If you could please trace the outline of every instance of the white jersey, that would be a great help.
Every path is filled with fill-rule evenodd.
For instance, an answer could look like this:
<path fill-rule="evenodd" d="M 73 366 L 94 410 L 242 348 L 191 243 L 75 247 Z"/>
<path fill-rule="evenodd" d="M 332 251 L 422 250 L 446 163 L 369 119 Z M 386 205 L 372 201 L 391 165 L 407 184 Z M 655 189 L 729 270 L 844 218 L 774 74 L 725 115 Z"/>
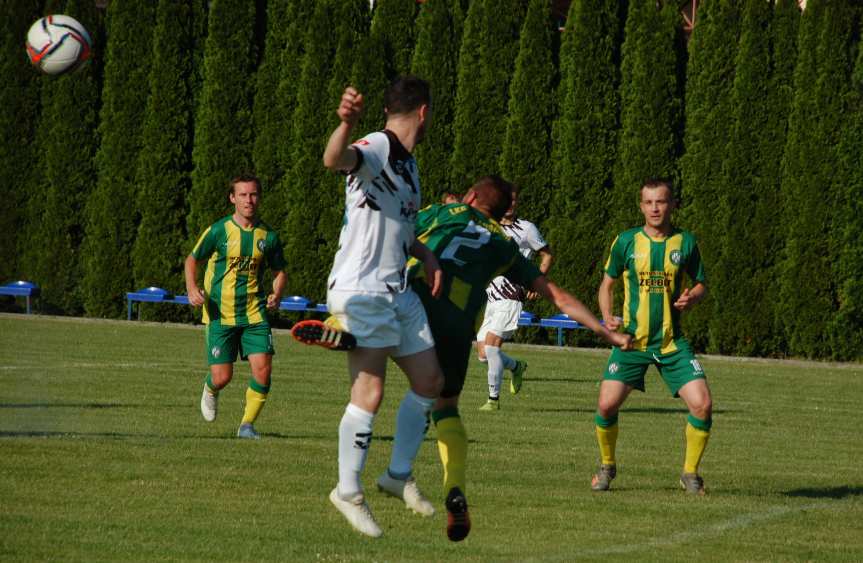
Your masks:
<path fill-rule="evenodd" d="M 538 229 L 532 222 L 517 218 L 510 224 L 500 224 L 504 231 L 517 245 L 522 255 L 529 260 L 540 250 L 549 246 Z M 511 300 L 524 301 L 526 297 L 526 289 L 520 285 L 512 282 L 504 276 L 497 276 L 486 289 L 488 301 Z"/>
<path fill-rule="evenodd" d="M 328 288 L 332 290 L 366 292 L 403 292 L 407 286 L 405 266 L 409 256 L 409 250 L 415 239 L 414 227 L 416 215 L 421 203 L 420 189 L 416 161 L 392 132 L 386 130 L 369 134 L 352 145 L 357 151 L 358 161 L 356 167 L 346 178 L 345 215 L 333 266 L 328 279 Z"/>

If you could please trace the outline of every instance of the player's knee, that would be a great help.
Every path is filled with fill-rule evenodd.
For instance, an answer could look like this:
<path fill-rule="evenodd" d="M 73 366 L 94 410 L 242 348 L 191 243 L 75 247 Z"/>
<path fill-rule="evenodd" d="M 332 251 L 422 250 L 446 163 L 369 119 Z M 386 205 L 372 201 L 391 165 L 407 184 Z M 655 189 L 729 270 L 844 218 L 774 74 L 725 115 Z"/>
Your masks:
<path fill-rule="evenodd" d="M 597 410 L 599 415 L 606 419 L 612 418 L 618 414 L 620 403 L 613 398 L 604 397 L 600 397 L 598 401 Z"/>
<path fill-rule="evenodd" d="M 428 397 L 438 397 L 443 389 L 444 383 L 444 377 L 441 371 L 439 369 L 434 371 L 412 386 L 415 393 Z"/>
<path fill-rule="evenodd" d="M 712 414 L 712 399 L 709 394 L 705 394 L 698 397 L 690 403 L 689 408 L 692 415 L 702 420 L 707 420 L 711 418 Z"/>

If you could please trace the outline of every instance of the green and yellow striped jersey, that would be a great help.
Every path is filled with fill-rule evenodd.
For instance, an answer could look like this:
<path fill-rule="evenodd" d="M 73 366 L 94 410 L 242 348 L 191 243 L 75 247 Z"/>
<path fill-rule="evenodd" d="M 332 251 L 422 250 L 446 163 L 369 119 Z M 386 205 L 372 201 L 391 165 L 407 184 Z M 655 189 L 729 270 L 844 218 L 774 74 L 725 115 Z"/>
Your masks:
<path fill-rule="evenodd" d="M 468 205 L 457 203 L 448 205 L 434 204 L 418 212 L 415 227 L 417 239 L 429 247 L 438 259 L 444 274 L 444 285 L 442 299 L 446 299 L 456 306 L 470 322 L 476 324 L 481 318 L 487 299 L 486 288 L 492 279 L 499 275 L 504 275 L 522 286 L 529 287 L 541 273 L 535 265 L 522 256 L 517 245 L 509 239 L 499 224 Z M 415 279 L 424 278 L 424 271 L 421 263 L 413 257 L 408 264 L 410 278 Z"/>
<path fill-rule="evenodd" d="M 206 324 L 215 319 L 225 326 L 243 326 L 267 322 L 266 311 L 266 299 L 268 292 L 263 283 L 264 265 L 275 271 L 283 270 L 286 266 L 281 243 L 276 232 L 260 221 L 248 229 L 239 226 L 230 215 L 209 226 L 200 237 L 191 254 L 198 261 L 209 258 L 204 278 L 204 290 L 207 296 L 202 321 Z"/>
<path fill-rule="evenodd" d="M 705 283 L 704 269 L 695 237 L 687 231 L 676 229 L 665 239 L 652 239 L 640 227 L 625 231 L 614 239 L 604 272 L 614 279 L 623 277 L 624 291 L 623 330 L 633 336 L 633 345 L 635 350 L 658 352 L 664 354 L 678 350 L 677 342 L 683 338 L 680 327 L 680 312 L 673 305 L 684 287 L 683 272 L 694 282 Z"/>

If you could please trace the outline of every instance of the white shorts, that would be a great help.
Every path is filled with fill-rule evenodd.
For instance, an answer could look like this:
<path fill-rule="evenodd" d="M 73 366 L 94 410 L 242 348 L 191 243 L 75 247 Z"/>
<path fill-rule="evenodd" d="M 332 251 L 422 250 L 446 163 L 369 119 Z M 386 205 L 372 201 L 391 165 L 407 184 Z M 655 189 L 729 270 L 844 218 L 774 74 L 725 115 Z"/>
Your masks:
<path fill-rule="evenodd" d="M 355 336 L 359 347 L 376 348 L 396 347 L 393 357 L 408 356 L 434 347 L 434 341 L 423 306 L 418 297 L 412 290 L 408 290 L 399 294 L 329 290 L 327 296 L 327 305 L 329 313 L 338 321 L 342 328 Z"/>
<path fill-rule="evenodd" d="M 512 335 L 518 327 L 518 323 L 522 310 L 522 302 L 513 300 L 500 300 L 487 302 L 483 322 L 477 334 L 477 342 L 484 342 L 487 333 L 491 333 L 500 337 L 504 340 L 510 339 Z"/>

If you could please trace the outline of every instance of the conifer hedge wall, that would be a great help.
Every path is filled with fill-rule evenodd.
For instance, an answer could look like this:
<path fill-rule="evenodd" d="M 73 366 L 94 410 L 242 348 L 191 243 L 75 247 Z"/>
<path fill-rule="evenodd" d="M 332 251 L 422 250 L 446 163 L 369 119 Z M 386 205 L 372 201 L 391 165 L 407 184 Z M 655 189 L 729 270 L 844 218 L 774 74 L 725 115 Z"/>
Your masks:
<path fill-rule="evenodd" d="M 224 194 L 230 177 L 254 169 L 264 180 L 263 218 L 280 231 L 289 264 L 289 292 L 322 301 L 342 216 L 343 179 L 324 170 L 320 159 L 343 87 L 351 83 L 365 94 L 367 109 L 356 136 L 383 126 L 382 87 L 396 75 L 413 72 L 431 81 L 434 120 L 417 153 L 426 204 L 436 202 L 444 191 L 463 191 L 480 174 L 499 173 L 522 185 L 522 216 L 538 224 L 558 257 L 551 276 L 592 307 L 609 243 L 620 230 L 640 224 L 637 189 L 647 176 L 670 176 L 683 200 L 675 221 L 698 237 L 706 263 L 710 298 L 684 317 L 686 331 L 698 350 L 740 355 L 863 359 L 863 203 L 863 50 L 860 43 L 863 9 L 853 0 L 809 0 L 802 16 L 795 0 L 712 0 L 701 3 L 693 33 L 686 38 L 677 2 L 572 0 L 563 30 L 552 20 L 550 0 L 376 1 L 372 11 L 367 0 L 169 0 L 108 3 L 107 12 L 91 0 L 0 0 L 0 194 L 0 283 L 27 278 L 43 287 L 42 312 L 122 317 L 124 292 L 153 284 L 182 294 L 182 262 L 202 229 L 230 211 Z M 28 26 L 43 13 L 68 13 L 83 22 L 94 38 L 94 59 L 80 71 L 61 77 L 41 76 L 27 65 L 22 43 Z M 191 308 L 148 308 L 150 318 L 191 319 Z M 17 309 L 10 297 L 0 301 L 0 310 Z"/>

